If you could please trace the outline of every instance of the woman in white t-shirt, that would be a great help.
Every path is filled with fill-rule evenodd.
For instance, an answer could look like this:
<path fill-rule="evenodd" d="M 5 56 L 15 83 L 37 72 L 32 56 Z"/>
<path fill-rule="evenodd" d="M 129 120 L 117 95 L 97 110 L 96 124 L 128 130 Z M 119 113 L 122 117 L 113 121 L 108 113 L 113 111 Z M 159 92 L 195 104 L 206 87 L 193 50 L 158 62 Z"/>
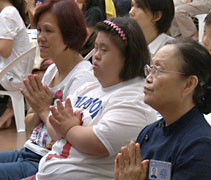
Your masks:
<path fill-rule="evenodd" d="M 48 67 L 41 82 L 40 76 L 29 74 L 28 79 L 24 79 L 24 83 L 27 91 L 25 92 L 22 88 L 21 91 L 29 103 L 31 107 L 28 112 L 25 119 L 26 126 L 28 131 L 32 131 L 31 137 L 26 142 L 24 146 L 21 150 L 8 152 L 0 152 L 0 179 L 8 180 L 6 179 L 15 180 L 30 176 L 36 173 L 38 169 L 38 165 L 41 157 L 47 154 L 53 143 L 53 139 L 48 134 L 45 124 L 50 111 L 49 106 L 53 104 L 56 99 L 66 100 L 67 95 L 72 94 L 76 91 L 76 89 L 86 82 L 93 81 L 97 81 L 93 74 L 91 63 L 84 60 L 80 53 L 87 34 L 86 31 L 85 21 L 82 13 L 75 2 L 71 0 L 62 0 L 60 1 L 49 1 L 38 7 L 34 18 L 34 24 L 36 25 L 38 32 L 38 42 L 40 49 L 40 56 L 46 59 L 50 58 L 55 63 Z"/>
<path fill-rule="evenodd" d="M 29 49 L 30 45 L 29 40 L 24 22 L 25 18 L 25 2 L 21 0 L 1 0 L 0 3 L 0 72 L 8 64 L 25 51 Z M 26 76 L 25 71 L 28 64 L 22 64 L 20 63 L 11 71 L 6 74 L 0 81 L 0 89 L 5 90 L 18 90 L 19 88 L 24 86 L 22 80 Z M 0 98 L 0 128 L 6 128 L 10 126 L 12 118 L 14 113 L 12 107 L 10 100 L 8 104 L 8 96 L 4 96 L 3 98 Z"/>
<path fill-rule="evenodd" d="M 46 124 L 50 135 L 57 140 L 53 146 L 51 151 L 41 159 L 38 172 L 36 175 L 36 180 L 53 180 L 60 179 L 65 180 L 69 179 L 80 180 L 88 179 L 97 180 L 111 180 L 114 176 L 114 160 L 121 146 L 130 142 L 131 140 L 136 138 L 138 132 L 148 124 L 156 120 L 155 112 L 147 105 L 143 102 L 144 70 L 144 65 L 150 62 L 150 56 L 144 36 L 136 21 L 127 17 L 122 18 L 118 18 L 98 23 L 96 27 L 97 35 L 95 43 L 95 52 L 93 56 L 93 65 L 94 73 L 98 80 L 97 82 L 87 83 L 66 99 L 64 106 L 60 100 L 56 101 L 57 108 L 51 105 L 51 114 Z"/>

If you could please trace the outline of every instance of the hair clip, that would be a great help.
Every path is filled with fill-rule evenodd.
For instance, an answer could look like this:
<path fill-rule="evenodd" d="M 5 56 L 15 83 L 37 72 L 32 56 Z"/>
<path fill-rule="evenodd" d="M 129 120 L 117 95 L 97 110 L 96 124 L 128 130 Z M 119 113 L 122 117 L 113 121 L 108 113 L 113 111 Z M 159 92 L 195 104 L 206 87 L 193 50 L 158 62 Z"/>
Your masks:
<path fill-rule="evenodd" d="M 204 81 L 200 81 L 199 85 L 202 86 L 206 85 L 205 84 L 205 82 Z"/>
<path fill-rule="evenodd" d="M 113 28 L 119 35 L 121 39 L 127 43 L 127 38 L 123 30 L 116 24 L 115 23 L 108 20 L 105 20 L 104 23 L 105 23 Z"/>

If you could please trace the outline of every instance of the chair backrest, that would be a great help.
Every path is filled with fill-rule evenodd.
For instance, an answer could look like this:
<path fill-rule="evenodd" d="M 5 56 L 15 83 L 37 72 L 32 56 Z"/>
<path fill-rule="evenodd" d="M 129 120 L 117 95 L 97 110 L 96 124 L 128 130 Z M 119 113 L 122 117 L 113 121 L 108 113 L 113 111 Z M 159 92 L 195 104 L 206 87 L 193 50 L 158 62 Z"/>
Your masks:
<path fill-rule="evenodd" d="M 88 60 L 93 56 L 95 49 L 92 49 L 84 58 L 84 60 Z"/>
<path fill-rule="evenodd" d="M 8 72 L 14 67 L 18 64 L 22 62 L 20 61 L 24 60 L 22 59 L 26 57 L 26 59 L 30 61 L 28 64 L 27 68 L 25 72 L 26 74 L 30 73 L 30 72 L 32 69 L 34 64 L 34 60 L 36 51 L 36 46 L 35 46 L 30 49 L 24 52 L 19 56 L 16 58 L 5 67 L 0 73 L 0 79 L 2 79 L 7 72 Z"/>
<path fill-rule="evenodd" d="M 205 24 L 204 20 L 207 15 L 208 14 L 199 14 L 195 16 L 198 20 L 198 36 L 199 42 L 202 42 L 202 39 L 204 31 L 204 26 Z"/>

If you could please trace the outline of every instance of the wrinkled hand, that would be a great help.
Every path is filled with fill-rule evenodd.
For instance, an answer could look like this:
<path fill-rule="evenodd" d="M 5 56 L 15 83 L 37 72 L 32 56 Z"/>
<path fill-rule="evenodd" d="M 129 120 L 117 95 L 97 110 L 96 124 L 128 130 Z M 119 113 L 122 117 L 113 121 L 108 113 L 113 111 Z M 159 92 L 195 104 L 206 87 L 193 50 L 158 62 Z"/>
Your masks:
<path fill-rule="evenodd" d="M 49 117 L 49 121 L 57 133 L 59 135 L 63 138 L 65 138 L 66 135 L 69 130 L 73 127 L 81 124 L 82 114 L 78 111 L 74 113 L 72 107 L 69 97 L 65 101 L 65 106 L 63 106 L 62 101 L 58 99 L 56 100 L 57 106 L 57 108 L 53 106 L 50 107 L 50 110 L 52 114 Z"/>
<path fill-rule="evenodd" d="M 53 96 L 51 92 L 47 86 L 43 86 L 41 82 L 41 78 L 37 75 L 28 74 L 28 79 L 24 79 L 23 81 L 26 88 L 26 92 L 22 89 L 20 89 L 21 93 L 22 93 L 29 103 L 31 107 L 35 112 L 39 114 L 41 112 L 45 111 L 49 111 L 49 106 L 52 105 L 53 101 Z"/>
<path fill-rule="evenodd" d="M 121 148 L 121 152 L 117 155 L 116 159 L 115 168 L 115 180 L 146 180 L 147 178 L 148 168 L 149 164 L 149 160 L 146 160 L 142 161 L 140 150 L 140 146 L 139 144 L 132 141 L 128 147 L 125 146 Z"/>

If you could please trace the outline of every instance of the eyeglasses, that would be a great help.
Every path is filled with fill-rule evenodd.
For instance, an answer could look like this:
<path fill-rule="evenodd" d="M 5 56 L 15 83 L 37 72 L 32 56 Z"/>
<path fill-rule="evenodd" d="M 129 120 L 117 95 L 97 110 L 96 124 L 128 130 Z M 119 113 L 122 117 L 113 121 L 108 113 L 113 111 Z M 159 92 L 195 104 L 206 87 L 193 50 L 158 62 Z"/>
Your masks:
<path fill-rule="evenodd" d="M 151 72 L 152 75 L 157 76 L 161 73 L 174 73 L 182 75 L 187 75 L 185 73 L 181 72 L 167 70 L 163 70 L 158 67 L 159 66 L 151 65 L 151 66 L 147 64 L 147 66 L 146 64 L 144 68 L 145 76 L 148 76 Z"/>

